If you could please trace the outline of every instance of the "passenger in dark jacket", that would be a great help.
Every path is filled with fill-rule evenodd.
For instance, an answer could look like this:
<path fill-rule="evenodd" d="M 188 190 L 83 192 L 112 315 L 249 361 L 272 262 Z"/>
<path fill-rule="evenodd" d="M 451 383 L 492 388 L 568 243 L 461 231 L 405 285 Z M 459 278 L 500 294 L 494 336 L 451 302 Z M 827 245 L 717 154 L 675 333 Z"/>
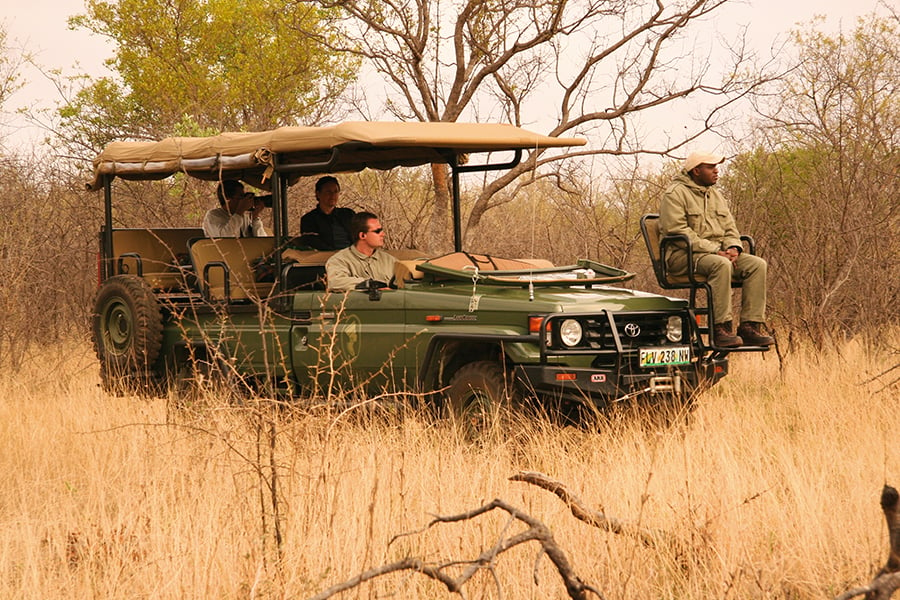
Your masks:
<path fill-rule="evenodd" d="M 336 206 L 340 195 L 340 186 L 338 180 L 332 176 L 323 176 L 316 182 L 315 191 L 317 202 L 317 207 L 302 216 L 300 226 L 300 243 L 318 250 L 339 250 L 351 246 L 350 222 L 354 214 L 353 210 Z"/>

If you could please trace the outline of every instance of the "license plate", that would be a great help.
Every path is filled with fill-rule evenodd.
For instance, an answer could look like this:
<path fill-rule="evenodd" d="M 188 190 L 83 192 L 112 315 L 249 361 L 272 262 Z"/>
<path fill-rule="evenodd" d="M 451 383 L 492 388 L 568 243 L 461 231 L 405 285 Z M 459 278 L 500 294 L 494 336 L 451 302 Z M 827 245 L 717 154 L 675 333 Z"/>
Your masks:
<path fill-rule="evenodd" d="M 639 361 L 640 367 L 654 367 L 690 364 L 691 359 L 690 346 L 675 346 L 673 347 L 647 348 L 640 349 L 639 354 Z"/>

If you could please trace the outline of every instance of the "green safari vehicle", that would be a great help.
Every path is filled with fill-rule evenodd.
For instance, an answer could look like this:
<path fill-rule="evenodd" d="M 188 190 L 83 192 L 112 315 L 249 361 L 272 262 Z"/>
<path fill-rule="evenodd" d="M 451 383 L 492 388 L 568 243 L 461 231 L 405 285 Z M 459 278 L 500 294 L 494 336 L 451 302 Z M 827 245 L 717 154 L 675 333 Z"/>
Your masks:
<path fill-rule="evenodd" d="M 542 260 L 498 257 L 461 248 L 459 181 L 466 173 L 510 168 L 518 164 L 524 150 L 583 145 L 585 140 L 549 137 L 503 124 L 350 122 L 329 127 L 286 127 L 259 133 L 229 133 L 203 138 L 170 138 L 155 142 L 111 142 L 94 161 L 94 176 L 88 187 L 104 193 L 105 221 L 100 232 L 99 282 L 91 329 L 105 389 L 154 393 L 218 376 L 219 380 L 294 396 L 311 394 L 333 398 L 335 390 L 389 390 L 410 392 L 461 413 L 523 398 L 535 399 L 549 407 L 601 408 L 623 399 L 673 397 L 687 401 L 698 387 L 712 384 L 727 374 L 727 354 L 705 346 L 689 301 L 618 287 L 633 274 L 586 259 L 561 267 Z M 392 251 L 398 259 L 391 289 L 328 292 L 323 265 L 331 253 L 316 251 L 277 252 L 288 240 L 287 189 L 301 178 L 374 169 L 414 167 L 434 163 L 450 166 L 455 252 L 432 257 L 413 250 Z M 112 218 L 118 180 L 159 180 L 180 173 L 206 180 L 237 179 L 272 192 L 272 238 L 209 239 L 198 229 L 116 229 Z M 252 266 L 266 256 L 274 262 L 275 281 L 256 282 Z"/>

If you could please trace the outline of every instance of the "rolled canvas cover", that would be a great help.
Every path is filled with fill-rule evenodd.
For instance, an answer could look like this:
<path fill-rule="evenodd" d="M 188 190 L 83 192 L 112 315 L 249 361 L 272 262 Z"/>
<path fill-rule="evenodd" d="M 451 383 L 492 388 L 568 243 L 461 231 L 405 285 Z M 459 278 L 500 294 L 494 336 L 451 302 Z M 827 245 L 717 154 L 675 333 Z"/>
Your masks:
<path fill-rule="evenodd" d="M 411 166 L 448 161 L 448 155 L 579 146 L 586 144 L 584 139 L 545 136 L 510 125 L 490 123 L 375 122 L 347 122 L 325 127 L 284 127 L 264 132 L 230 132 L 208 137 L 173 137 L 154 142 L 110 142 L 94 160 L 93 180 L 86 185 L 90 189 L 99 189 L 104 174 L 130 179 L 162 179 L 180 171 L 204 179 L 234 178 L 264 180 L 274 163 L 273 155 L 278 155 L 280 164 L 301 164 L 327 161 L 333 148 L 352 145 L 354 152 L 343 153 L 342 159 L 323 172 L 353 171 L 368 168 L 388 169 L 397 166 Z"/>

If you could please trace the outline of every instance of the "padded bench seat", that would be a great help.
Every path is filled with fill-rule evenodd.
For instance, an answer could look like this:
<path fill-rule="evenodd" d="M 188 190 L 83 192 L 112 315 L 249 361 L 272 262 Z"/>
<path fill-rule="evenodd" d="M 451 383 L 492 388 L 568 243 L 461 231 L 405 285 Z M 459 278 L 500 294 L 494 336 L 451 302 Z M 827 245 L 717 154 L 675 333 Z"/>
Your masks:
<path fill-rule="evenodd" d="M 255 238 L 203 238 L 193 240 L 190 246 L 190 256 L 204 296 L 209 300 L 243 301 L 267 297 L 273 292 L 275 282 L 257 282 L 253 266 L 256 261 L 271 254 L 274 249 L 274 237 L 259 237 Z"/>
<path fill-rule="evenodd" d="M 192 239 L 204 235 L 201 228 L 162 228 L 158 229 L 116 229 L 112 231 L 113 259 L 112 274 L 133 274 L 142 277 L 156 290 L 183 290 L 189 287 L 182 267 L 187 264 L 188 242 Z"/>

